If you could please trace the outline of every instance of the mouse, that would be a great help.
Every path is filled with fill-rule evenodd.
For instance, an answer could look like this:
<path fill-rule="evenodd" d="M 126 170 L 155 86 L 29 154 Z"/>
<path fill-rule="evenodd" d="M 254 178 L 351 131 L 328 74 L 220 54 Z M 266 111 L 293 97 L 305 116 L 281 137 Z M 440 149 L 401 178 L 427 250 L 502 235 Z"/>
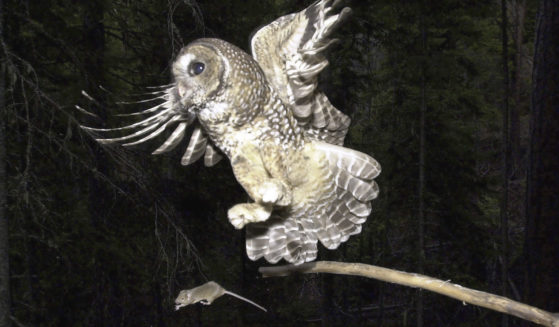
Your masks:
<path fill-rule="evenodd" d="M 213 281 L 209 281 L 209 282 L 191 289 L 185 290 L 180 291 L 179 295 L 175 300 L 175 310 L 178 310 L 182 307 L 199 302 L 205 305 L 209 305 L 216 299 L 220 297 L 225 294 L 227 294 L 249 303 L 266 312 L 268 311 L 263 307 L 250 300 L 239 295 L 235 293 L 228 291 L 221 286 L 217 283 Z"/>

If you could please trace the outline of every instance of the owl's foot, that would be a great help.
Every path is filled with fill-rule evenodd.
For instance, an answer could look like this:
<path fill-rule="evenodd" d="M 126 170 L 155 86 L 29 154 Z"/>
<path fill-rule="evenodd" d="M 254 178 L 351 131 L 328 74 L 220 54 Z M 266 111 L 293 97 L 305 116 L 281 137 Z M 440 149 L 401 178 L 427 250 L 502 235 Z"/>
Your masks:
<path fill-rule="evenodd" d="M 254 222 L 261 222 L 266 220 L 271 216 L 272 206 L 265 206 L 255 203 L 244 203 L 242 204 L 238 204 L 234 206 L 228 210 L 228 217 L 231 224 L 237 229 L 243 228 L 246 224 Z"/>
<path fill-rule="evenodd" d="M 271 205 L 286 206 L 291 203 L 292 197 L 291 190 L 283 183 L 278 180 L 273 179 L 263 183 L 259 188 L 258 193 L 261 198 L 262 203 Z"/>

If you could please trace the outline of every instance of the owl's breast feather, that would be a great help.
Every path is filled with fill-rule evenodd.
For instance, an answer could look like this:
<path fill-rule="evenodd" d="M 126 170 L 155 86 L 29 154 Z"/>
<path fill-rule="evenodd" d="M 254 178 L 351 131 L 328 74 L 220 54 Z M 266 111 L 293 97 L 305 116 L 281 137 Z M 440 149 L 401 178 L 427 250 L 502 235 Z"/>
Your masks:
<path fill-rule="evenodd" d="M 329 180 L 330 174 L 327 160 L 322 152 L 316 149 L 313 142 L 307 142 L 304 147 L 294 153 L 285 160 L 286 168 L 286 177 L 290 186 L 292 186 L 293 196 L 293 205 L 308 205 L 324 201 L 331 195 L 332 182 Z"/>

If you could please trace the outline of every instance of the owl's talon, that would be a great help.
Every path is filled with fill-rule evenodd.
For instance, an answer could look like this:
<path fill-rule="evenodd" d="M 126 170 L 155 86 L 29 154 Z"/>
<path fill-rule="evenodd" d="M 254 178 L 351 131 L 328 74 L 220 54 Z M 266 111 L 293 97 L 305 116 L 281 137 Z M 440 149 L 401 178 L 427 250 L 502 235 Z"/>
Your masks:
<path fill-rule="evenodd" d="M 236 212 L 232 212 L 233 207 L 232 209 L 230 209 L 228 213 L 228 217 L 230 222 L 234 227 L 236 229 L 242 229 L 246 223 L 245 220 L 244 216 L 242 213 Z"/>
<path fill-rule="evenodd" d="M 266 220 L 270 217 L 271 213 L 271 207 L 267 207 L 256 203 L 244 203 L 242 204 L 238 204 L 234 206 L 228 210 L 228 217 L 231 224 L 237 229 L 241 229 L 247 224 L 253 222 L 261 222 Z"/>

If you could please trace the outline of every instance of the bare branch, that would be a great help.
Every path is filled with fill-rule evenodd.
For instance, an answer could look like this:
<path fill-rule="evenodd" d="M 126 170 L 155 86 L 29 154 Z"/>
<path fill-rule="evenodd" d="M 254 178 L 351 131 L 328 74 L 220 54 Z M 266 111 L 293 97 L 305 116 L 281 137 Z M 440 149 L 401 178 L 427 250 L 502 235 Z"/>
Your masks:
<path fill-rule="evenodd" d="M 500 296 L 463 287 L 459 285 L 427 276 L 413 273 L 408 273 L 382 267 L 357 263 L 351 263 L 320 261 L 296 265 L 290 265 L 271 267 L 262 267 L 258 269 L 264 278 L 269 277 L 285 276 L 296 273 L 327 273 L 360 276 L 411 287 L 424 289 L 456 299 L 460 301 L 504 313 L 548 327 L 559 327 L 559 314 L 555 314 Z"/>

